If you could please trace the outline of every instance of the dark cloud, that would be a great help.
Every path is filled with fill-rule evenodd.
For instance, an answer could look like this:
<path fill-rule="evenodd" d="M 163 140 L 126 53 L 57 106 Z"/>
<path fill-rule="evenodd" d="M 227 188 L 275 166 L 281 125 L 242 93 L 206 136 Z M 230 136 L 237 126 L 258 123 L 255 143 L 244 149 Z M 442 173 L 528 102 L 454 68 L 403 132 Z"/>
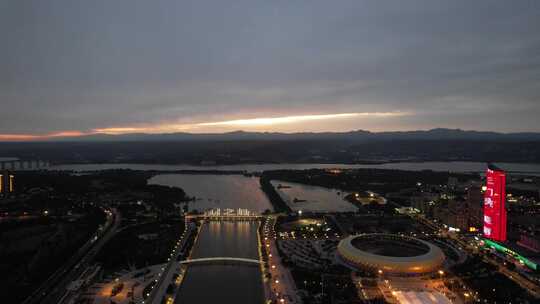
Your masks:
<path fill-rule="evenodd" d="M 334 128 L 401 129 L 448 127 L 505 131 L 540 131 L 537 118 L 540 113 L 540 3 L 536 1 L 439 1 L 435 0 L 413 1 L 299 1 L 175 1 L 117 0 L 73 1 L 69 0 L 33 1 L 8 0 L 0 3 L 0 133 L 49 132 L 64 130 L 80 130 L 165 121 L 201 121 L 274 115 L 326 113 L 403 111 L 414 115 L 340 125 L 336 121 Z"/>

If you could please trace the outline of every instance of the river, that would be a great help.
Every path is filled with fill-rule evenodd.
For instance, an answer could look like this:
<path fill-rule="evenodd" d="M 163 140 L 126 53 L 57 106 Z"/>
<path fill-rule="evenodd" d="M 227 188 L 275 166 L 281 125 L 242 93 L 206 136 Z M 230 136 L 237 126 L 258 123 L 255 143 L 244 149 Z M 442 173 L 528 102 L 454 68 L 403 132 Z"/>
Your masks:
<path fill-rule="evenodd" d="M 301 210 L 305 212 L 356 212 L 359 208 L 344 199 L 344 198 L 348 193 L 340 190 L 291 182 L 274 180 L 270 182 L 274 187 L 280 196 L 288 205 L 293 211 L 297 211 Z"/>
<path fill-rule="evenodd" d="M 256 177 L 245 177 L 242 175 L 180 174 L 162 174 L 154 177 L 149 180 L 149 184 L 155 184 L 180 187 L 185 191 L 188 196 L 198 199 L 189 205 L 190 209 L 195 209 L 202 210 L 212 208 L 234 208 L 246 208 L 255 211 L 262 212 L 267 209 L 272 209 L 272 208 L 266 196 L 260 189 L 259 179 Z"/>
<path fill-rule="evenodd" d="M 176 303 L 199 304 L 228 303 L 249 304 L 264 303 L 264 294 L 260 269 L 258 266 L 248 265 L 217 265 L 190 265 L 178 295 Z M 257 232 L 258 222 L 210 222 L 204 224 L 194 249 L 193 258 L 214 257 L 236 257 L 258 259 L 257 240 Z"/>
<path fill-rule="evenodd" d="M 192 265 L 190 264 L 175 303 L 198 304 L 229 303 L 247 304 L 264 303 L 264 295 L 260 267 L 247 265 L 209 265 Z M 197 175 L 165 174 L 156 176 L 149 180 L 149 184 L 155 184 L 181 187 L 190 196 L 194 196 L 198 198 L 189 208 L 202 210 L 209 208 L 247 208 L 251 210 L 261 212 L 272 207 L 260 187 L 258 178 L 239 175 Z M 239 222 L 208 222 L 203 225 L 193 251 L 192 258 L 221 257 L 234 257 L 254 259 L 258 259 L 257 222 Z"/>

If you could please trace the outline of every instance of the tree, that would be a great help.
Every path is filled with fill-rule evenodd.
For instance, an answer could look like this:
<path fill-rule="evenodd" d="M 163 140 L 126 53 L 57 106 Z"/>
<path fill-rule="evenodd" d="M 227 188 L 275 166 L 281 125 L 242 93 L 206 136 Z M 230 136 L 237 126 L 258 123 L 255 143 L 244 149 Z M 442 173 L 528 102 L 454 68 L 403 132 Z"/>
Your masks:
<path fill-rule="evenodd" d="M 172 283 L 168 285 L 167 290 L 166 289 L 167 294 L 173 294 L 174 292 L 174 286 L 172 284 Z"/>

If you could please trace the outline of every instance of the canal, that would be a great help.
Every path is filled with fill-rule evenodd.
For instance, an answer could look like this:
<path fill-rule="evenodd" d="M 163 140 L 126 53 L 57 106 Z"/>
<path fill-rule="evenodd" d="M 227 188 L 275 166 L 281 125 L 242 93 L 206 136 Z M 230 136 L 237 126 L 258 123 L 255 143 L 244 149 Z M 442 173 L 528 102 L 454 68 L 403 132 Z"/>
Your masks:
<path fill-rule="evenodd" d="M 231 265 L 210 264 L 198 265 L 194 264 L 189 266 L 178 296 L 176 303 L 198 304 L 215 303 L 228 303 L 251 304 L 264 302 L 260 267 L 245 264 Z M 192 258 L 217 257 L 236 257 L 258 259 L 257 238 L 257 232 L 258 222 L 238 222 L 208 222 L 203 225 L 197 242 L 195 246 Z"/>
<path fill-rule="evenodd" d="M 249 304 L 264 303 L 264 295 L 260 267 L 245 264 L 231 265 L 211 264 L 193 265 L 188 266 L 187 271 L 175 303 L 190 304 L 230 303 Z M 264 193 L 260 190 L 258 178 L 235 175 L 182 175 L 169 174 L 156 176 L 149 181 L 152 184 L 182 187 L 189 196 L 195 196 L 199 199 L 191 204 L 189 209 L 224 208 L 247 208 L 251 210 L 261 212 L 267 209 L 272 209 Z M 223 257 L 234 257 L 254 259 L 259 259 L 257 234 L 258 222 L 254 221 L 216 222 L 204 222 L 192 254 L 192 258 Z"/>

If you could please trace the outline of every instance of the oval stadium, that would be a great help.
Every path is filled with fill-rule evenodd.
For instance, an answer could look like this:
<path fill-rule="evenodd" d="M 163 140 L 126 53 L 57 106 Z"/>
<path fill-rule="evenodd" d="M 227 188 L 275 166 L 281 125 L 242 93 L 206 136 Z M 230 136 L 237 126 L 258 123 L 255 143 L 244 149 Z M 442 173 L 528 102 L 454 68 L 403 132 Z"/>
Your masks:
<path fill-rule="evenodd" d="M 420 275 L 430 273 L 439 270 L 445 260 L 445 256 L 440 248 L 426 241 L 410 237 L 388 234 L 366 234 L 360 235 L 350 236 L 340 241 L 337 250 L 339 258 L 349 266 L 358 269 L 363 269 L 377 271 L 397 275 Z"/>

